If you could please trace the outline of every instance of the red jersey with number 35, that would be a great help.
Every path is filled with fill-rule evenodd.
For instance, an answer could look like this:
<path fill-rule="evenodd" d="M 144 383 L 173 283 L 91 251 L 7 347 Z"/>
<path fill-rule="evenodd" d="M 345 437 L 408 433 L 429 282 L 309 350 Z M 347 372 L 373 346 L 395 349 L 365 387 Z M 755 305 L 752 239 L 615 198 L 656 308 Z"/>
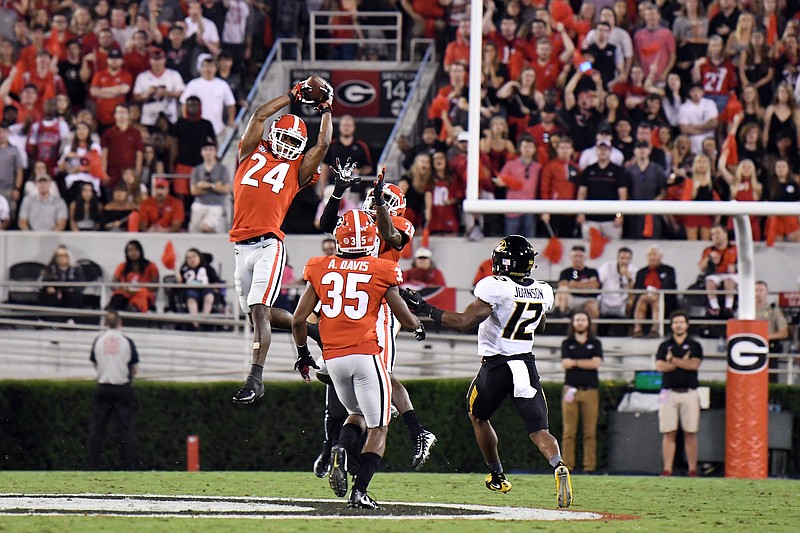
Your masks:
<path fill-rule="evenodd" d="M 325 360 L 353 354 L 378 354 L 380 350 L 376 329 L 379 308 L 387 289 L 402 283 L 402 272 L 395 262 L 371 256 L 348 258 L 336 256 L 311 257 L 304 269 L 303 278 L 312 285 L 320 301 L 320 313 L 319 328 L 323 346 L 323 356 Z"/>
<path fill-rule="evenodd" d="M 378 257 L 396 262 L 400 259 L 400 255 L 402 251 L 413 239 L 415 233 L 415 229 L 412 223 L 403 217 L 397 216 L 391 216 L 392 223 L 396 229 L 400 232 L 403 237 L 403 245 L 399 250 L 388 243 L 379 239 Z"/>
<path fill-rule="evenodd" d="M 280 228 L 287 212 L 294 198 L 301 188 L 299 181 L 299 169 L 303 160 L 303 154 L 295 160 L 280 159 L 273 154 L 268 141 L 262 139 L 257 148 L 243 161 L 238 166 L 234 177 L 233 188 L 234 202 L 232 227 L 229 233 L 229 241 L 235 242 L 270 233 L 283 240 L 284 234 Z M 319 178 L 316 173 L 308 185 L 312 184 Z"/>

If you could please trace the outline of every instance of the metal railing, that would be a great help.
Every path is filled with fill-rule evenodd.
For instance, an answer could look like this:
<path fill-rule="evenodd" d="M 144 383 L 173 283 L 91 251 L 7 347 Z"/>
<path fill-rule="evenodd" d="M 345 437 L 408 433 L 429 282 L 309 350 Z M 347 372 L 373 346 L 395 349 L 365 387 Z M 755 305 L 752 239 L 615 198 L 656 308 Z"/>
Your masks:
<path fill-rule="evenodd" d="M 302 46 L 302 40 L 293 38 L 282 38 L 276 40 L 262 66 L 258 73 L 246 98 L 248 105 L 241 108 L 237 114 L 232 128 L 230 128 L 226 136 L 220 145 L 218 154 L 218 158 L 222 160 L 230 146 L 246 116 L 250 115 L 253 107 L 252 103 L 255 98 L 261 84 L 274 61 L 281 61 L 283 57 L 283 46 L 289 44 L 294 45 L 295 49 L 296 57 L 299 57 Z"/>
<path fill-rule="evenodd" d="M 317 61 L 316 52 L 317 44 L 353 44 L 359 46 L 375 46 L 380 47 L 384 45 L 394 46 L 395 61 L 402 61 L 402 14 L 398 11 L 393 12 L 367 11 L 351 15 L 346 12 L 334 11 L 315 11 L 310 13 L 309 41 L 310 57 L 312 61 Z M 354 32 L 357 36 L 348 38 L 320 37 L 320 31 L 349 30 Z M 346 24 L 331 24 L 327 22 L 333 17 L 352 18 L 354 23 Z M 394 24 L 370 24 L 369 19 L 394 19 Z M 384 37 L 364 36 L 364 30 L 371 32 L 381 32 Z M 385 32 L 393 33 L 394 37 L 385 37 Z"/>
<path fill-rule="evenodd" d="M 435 44 L 433 40 L 425 39 L 415 39 L 416 44 L 427 43 L 427 47 L 423 56 L 412 83 L 412 90 L 407 96 L 378 160 L 380 164 L 391 165 L 390 156 L 391 152 L 396 150 L 396 139 L 404 125 L 409 108 L 413 102 L 419 102 L 419 100 L 428 96 L 420 88 L 423 76 L 429 64 L 435 61 Z M 401 168 L 390 169 L 390 175 L 395 177 L 394 181 L 399 180 L 401 173 Z M 415 47 L 412 46 L 412 53 Z"/>

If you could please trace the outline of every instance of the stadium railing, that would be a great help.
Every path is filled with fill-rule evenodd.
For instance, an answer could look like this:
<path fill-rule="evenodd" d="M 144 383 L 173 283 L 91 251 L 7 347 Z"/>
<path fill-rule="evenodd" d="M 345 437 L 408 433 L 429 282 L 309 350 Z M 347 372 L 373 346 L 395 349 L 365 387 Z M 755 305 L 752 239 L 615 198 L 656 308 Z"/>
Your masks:
<path fill-rule="evenodd" d="M 148 313 L 120 313 L 127 325 L 134 325 L 143 332 L 162 330 L 180 329 L 194 322 L 214 328 L 212 335 L 246 343 L 252 333 L 241 313 L 232 286 L 224 283 L 207 286 L 226 290 L 228 307 L 224 313 L 201 316 L 170 312 L 165 312 L 164 289 L 185 289 L 188 285 L 177 283 L 138 284 L 153 290 L 158 294 L 156 311 Z M 429 339 L 432 343 L 403 342 L 403 352 L 408 354 L 419 373 L 416 377 L 448 376 L 454 374 L 468 374 L 474 360 L 475 338 L 474 334 L 440 333 L 431 326 Z M 0 303 L 0 328 L 26 329 L 53 328 L 80 331 L 98 331 L 105 313 L 100 309 L 74 309 Z M 606 374 L 617 379 L 625 377 L 633 371 L 648 368 L 653 364 L 656 346 L 664 338 L 667 322 L 663 312 L 663 297 L 667 294 L 706 296 L 706 291 L 662 291 L 661 315 L 657 320 L 660 335 L 655 339 L 631 339 L 626 336 L 601 336 L 608 349 L 603 369 Z M 550 367 L 542 367 L 542 374 L 551 379 L 558 379 L 561 372 L 559 347 L 570 319 L 548 317 L 548 324 L 560 326 L 550 328 L 550 333 L 537 337 L 537 359 L 551 362 Z M 700 317 L 691 319 L 691 325 L 698 327 L 716 328 L 714 336 L 705 339 L 707 350 L 706 357 L 715 361 L 716 375 L 723 376 L 726 357 L 724 339 L 724 321 Z M 107 282 L 68 283 L 64 282 L 16 282 L 0 281 L 0 288 L 57 286 L 93 288 L 98 290 L 102 309 L 119 283 Z M 793 328 L 792 336 L 784 345 L 784 353 L 769 355 L 779 362 L 779 367 L 770 369 L 770 373 L 785 377 L 786 382 L 793 385 L 797 380 L 797 354 L 791 353 L 796 345 L 796 328 Z M 594 321 L 600 326 L 618 327 L 624 331 L 638 323 L 651 325 L 652 319 L 640 321 L 630 318 L 602 317 Z M 203 340 L 199 337 L 195 352 L 204 350 Z M 292 352 L 291 342 L 282 350 Z M 638 294 L 648 291 L 619 291 Z M 593 290 L 573 292 L 599 292 Z M 186 332 L 189 339 L 194 334 Z M 453 357 L 458 361 L 454 367 Z"/>
<path fill-rule="evenodd" d="M 359 11 L 357 16 L 352 17 L 354 22 L 347 24 L 329 24 L 329 20 L 334 17 L 350 17 L 338 11 L 314 11 L 310 13 L 309 38 L 310 60 L 317 61 L 316 55 L 317 45 L 353 44 L 362 47 L 367 47 L 379 50 L 388 46 L 393 48 L 395 61 L 402 61 L 402 13 L 398 11 L 391 12 L 371 11 Z M 332 30 L 340 30 L 367 33 L 363 37 L 339 38 L 321 37 L 321 32 L 328 32 Z M 392 20 L 395 22 L 388 24 L 380 24 L 384 20 Z M 391 37 L 386 37 L 386 32 L 390 33 Z M 385 37 L 379 37 L 375 35 L 382 35 Z M 379 22 L 374 24 L 369 21 Z"/>

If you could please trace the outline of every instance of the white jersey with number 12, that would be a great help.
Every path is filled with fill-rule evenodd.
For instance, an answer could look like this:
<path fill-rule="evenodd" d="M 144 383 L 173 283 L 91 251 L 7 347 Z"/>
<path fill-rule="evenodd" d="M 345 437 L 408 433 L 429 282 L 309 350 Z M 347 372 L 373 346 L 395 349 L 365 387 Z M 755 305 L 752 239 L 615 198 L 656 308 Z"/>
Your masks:
<path fill-rule="evenodd" d="M 528 278 L 520 284 L 505 276 L 489 276 L 479 281 L 474 290 L 474 295 L 491 306 L 492 310 L 491 316 L 480 324 L 478 334 L 478 348 L 480 356 L 509 355 L 531 352 L 534 338 L 534 332 L 544 314 L 552 308 L 554 303 L 554 292 L 549 284 Z"/>

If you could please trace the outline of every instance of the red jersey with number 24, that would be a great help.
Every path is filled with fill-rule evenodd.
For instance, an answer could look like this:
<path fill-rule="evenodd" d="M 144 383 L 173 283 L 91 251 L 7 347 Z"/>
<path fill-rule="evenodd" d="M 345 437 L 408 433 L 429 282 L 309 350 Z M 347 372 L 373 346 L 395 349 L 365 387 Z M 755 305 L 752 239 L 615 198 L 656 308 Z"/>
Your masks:
<path fill-rule="evenodd" d="M 269 142 L 262 139 L 257 148 L 243 161 L 238 166 L 234 177 L 233 188 L 234 202 L 232 227 L 229 233 L 229 241 L 235 242 L 270 233 L 283 240 L 284 234 L 280 228 L 287 212 L 294 198 L 301 188 L 299 180 L 299 169 L 303 160 L 303 154 L 295 160 L 280 159 L 272 153 Z M 320 175 L 316 174 L 306 186 L 313 184 Z"/>
<path fill-rule="evenodd" d="M 376 329 L 379 307 L 388 288 L 401 284 L 403 280 L 401 271 L 395 262 L 371 256 L 347 258 L 336 256 L 320 256 L 311 258 L 305 267 L 303 278 L 312 285 L 320 301 L 320 313 L 319 328 L 323 346 L 323 356 L 325 360 L 353 354 L 378 354 L 380 350 Z"/>
<path fill-rule="evenodd" d="M 388 243 L 379 239 L 378 257 L 396 262 L 400 259 L 400 255 L 402 251 L 413 239 L 415 233 L 415 229 L 412 223 L 403 217 L 397 216 L 391 216 L 392 223 L 396 229 L 400 232 L 403 237 L 403 245 L 399 250 Z"/>

